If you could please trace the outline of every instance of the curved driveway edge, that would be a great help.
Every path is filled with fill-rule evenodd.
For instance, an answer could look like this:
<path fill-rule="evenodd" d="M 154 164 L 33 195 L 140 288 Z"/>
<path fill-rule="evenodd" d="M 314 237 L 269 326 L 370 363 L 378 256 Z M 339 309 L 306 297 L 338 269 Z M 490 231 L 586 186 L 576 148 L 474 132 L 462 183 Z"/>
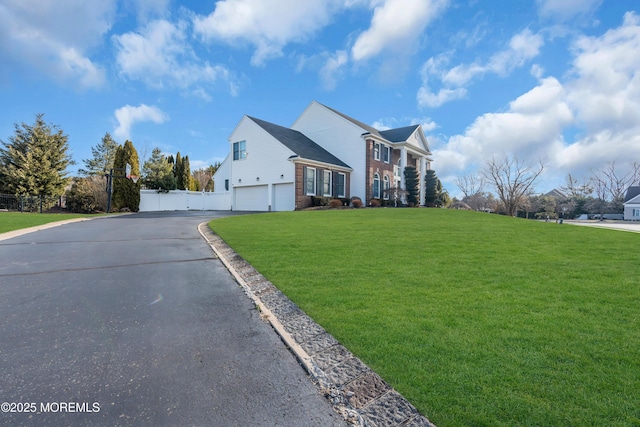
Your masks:
<path fill-rule="evenodd" d="M 262 313 L 262 317 L 269 322 L 307 371 L 323 394 L 331 403 L 336 411 L 349 423 L 356 426 L 387 426 L 436 427 L 378 375 L 350 352 L 333 337 L 317 324 L 245 260 L 241 257 L 210 229 L 206 221 L 198 226 L 199 232 Z"/>
<path fill-rule="evenodd" d="M 0 233 L 0 241 L 9 239 L 31 233 L 42 230 L 76 222 L 91 220 L 96 218 L 90 218 L 77 218 L 52 222 L 36 226 L 25 228 L 3 233 Z"/>

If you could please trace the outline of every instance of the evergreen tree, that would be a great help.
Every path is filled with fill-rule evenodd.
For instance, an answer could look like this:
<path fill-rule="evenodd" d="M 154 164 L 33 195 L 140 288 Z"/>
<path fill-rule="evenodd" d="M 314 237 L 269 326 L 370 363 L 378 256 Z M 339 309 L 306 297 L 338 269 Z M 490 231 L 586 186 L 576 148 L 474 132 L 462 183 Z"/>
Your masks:
<path fill-rule="evenodd" d="M 405 185 L 405 189 L 407 193 L 407 202 L 409 206 L 417 206 L 419 197 L 418 182 L 418 176 L 416 168 L 412 166 L 408 166 L 404 168 Z"/>
<path fill-rule="evenodd" d="M 435 171 L 430 169 L 426 171 L 425 178 L 425 206 L 430 207 L 435 207 L 439 199 L 438 182 L 439 181 L 435 173 Z"/>
<path fill-rule="evenodd" d="M 181 179 L 183 186 L 184 187 L 180 189 L 188 190 L 191 190 L 191 174 L 189 158 L 188 156 L 185 156 L 182 161 L 181 175 Z"/>
<path fill-rule="evenodd" d="M 173 168 L 171 163 L 169 163 L 158 147 L 157 147 L 152 150 L 151 158 L 144 163 L 143 168 L 142 178 L 145 185 L 148 189 L 155 189 L 163 191 L 167 191 L 176 189 L 176 180 L 173 174 Z"/>
<path fill-rule="evenodd" d="M 69 154 L 68 138 L 58 126 L 45 123 L 42 114 L 37 114 L 33 125 L 21 124 L 15 124 L 15 134 L 9 138 L 9 142 L 0 141 L 4 147 L 0 147 L 0 191 L 17 195 L 36 195 L 57 197 L 62 195 L 69 180 L 67 176 L 66 168 L 74 163 Z"/>
<path fill-rule="evenodd" d="M 114 166 L 115 155 L 118 145 L 116 141 L 112 139 L 111 135 L 107 132 L 100 142 L 96 147 L 91 147 L 93 158 L 83 160 L 86 169 L 80 169 L 78 172 L 83 175 L 100 175 L 108 173 Z"/>
<path fill-rule="evenodd" d="M 181 190 L 185 189 L 183 172 L 184 168 L 182 157 L 180 153 L 181 152 L 177 152 L 175 159 L 174 171 L 174 175 L 176 179 L 177 189 Z"/>
<path fill-rule="evenodd" d="M 134 183 L 132 180 L 123 178 L 115 178 L 113 181 L 113 202 L 112 206 L 117 210 L 128 209 L 134 212 L 139 211 L 140 197 L 140 189 L 141 181 Z M 114 167 L 124 169 L 127 163 L 131 166 L 131 175 L 140 176 L 140 168 L 138 155 L 136 150 L 131 141 L 127 140 L 122 147 L 118 147 L 115 158 Z"/>

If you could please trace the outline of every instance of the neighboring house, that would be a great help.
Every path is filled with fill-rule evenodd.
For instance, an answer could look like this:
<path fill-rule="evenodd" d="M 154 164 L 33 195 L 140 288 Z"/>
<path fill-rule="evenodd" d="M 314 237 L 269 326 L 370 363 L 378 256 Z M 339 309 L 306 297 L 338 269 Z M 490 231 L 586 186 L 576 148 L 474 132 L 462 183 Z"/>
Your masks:
<path fill-rule="evenodd" d="M 214 176 L 216 191 L 231 191 L 232 210 L 275 211 L 301 209 L 311 206 L 313 196 L 347 199 L 355 195 L 368 205 L 372 199 L 390 199 L 393 188 L 404 189 L 404 167 L 415 166 L 419 174 L 420 190 L 420 201 L 424 200 L 424 174 L 430 167 L 431 153 L 425 136 L 420 125 L 380 131 L 313 100 L 290 128 L 284 127 L 248 116 L 244 116 L 229 137 L 230 153 Z"/>
<path fill-rule="evenodd" d="M 629 188 L 625 197 L 624 206 L 624 220 L 640 220 L 640 186 L 633 186 Z"/>

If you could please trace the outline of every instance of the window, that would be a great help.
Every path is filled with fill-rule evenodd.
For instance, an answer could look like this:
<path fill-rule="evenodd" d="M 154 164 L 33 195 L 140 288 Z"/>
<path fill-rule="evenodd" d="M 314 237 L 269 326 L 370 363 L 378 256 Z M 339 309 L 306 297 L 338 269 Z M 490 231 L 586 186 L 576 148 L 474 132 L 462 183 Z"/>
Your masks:
<path fill-rule="evenodd" d="M 390 180 L 388 175 L 385 175 L 383 185 L 384 185 L 383 192 L 383 196 L 385 200 L 389 200 L 390 196 Z"/>
<path fill-rule="evenodd" d="M 336 178 L 336 196 L 339 197 L 345 197 L 345 179 L 346 175 L 343 173 L 337 173 Z"/>
<path fill-rule="evenodd" d="M 380 144 L 374 142 L 373 145 L 373 158 L 376 160 L 380 160 Z"/>
<path fill-rule="evenodd" d="M 331 196 L 332 182 L 332 176 L 331 171 L 327 170 L 323 170 L 323 196 Z"/>
<path fill-rule="evenodd" d="M 229 179 L 225 179 L 225 191 L 229 191 Z"/>
<path fill-rule="evenodd" d="M 375 175 L 374 173 L 373 186 L 373 198 L 380 198 L 380 177 L 378 173 L 376 173 Z"/>
<path fill-rule="evenodd" d="M 305 191 L 306 195 L 315 195 L 316 193 L 315 189 L 316 173 L 316 169 L 314 168 L 308 167 L 306 168 L 305 177 Z"/>
<path fill-rule="evenodd" d="M 391 148 L 388 146 L 384 146 L 383 144 L 382 151 L 382 158 L 385 163 L 390 163 L 391 152 Z"/>
<path fill-rule="evenodd" d="M 636 218 L 640 218 L 640 209 L 634 208 L 633 211 L 633 217 Z"/>
<path fill-rule="evenodd" d="M 245 159 L 247 155 L 246 150 L 246 141 L 241 141 L 233 143 L 233 160 L 236 160 Z"/>

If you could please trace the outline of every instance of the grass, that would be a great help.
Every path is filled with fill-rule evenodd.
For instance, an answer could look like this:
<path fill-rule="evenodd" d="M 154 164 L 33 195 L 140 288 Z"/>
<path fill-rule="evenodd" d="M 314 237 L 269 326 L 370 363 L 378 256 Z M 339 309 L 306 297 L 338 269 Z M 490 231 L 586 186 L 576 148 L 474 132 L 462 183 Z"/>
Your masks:
<path fill-rule="evenodd" d="M 212 221 L 210 227 L 336 338 L 395 387 L 438 426 L 547 426 L 596 425 L 619 426 L 640 425 L 640 268 L 638 250 L 640 235 L 624 232 L 529 221 L 479 213 L 430 209 L 368 209 L 364 210 L 294 212 L 232 217 Z"/>
<path fill-rule="evenodd" d="M 90 217 L 93 215 L 77 214 L 48 214 L 28 213 L 6 212 L 0 212 L 0 233 L 8 232 L 58 221 L 86 217 Z"/>

